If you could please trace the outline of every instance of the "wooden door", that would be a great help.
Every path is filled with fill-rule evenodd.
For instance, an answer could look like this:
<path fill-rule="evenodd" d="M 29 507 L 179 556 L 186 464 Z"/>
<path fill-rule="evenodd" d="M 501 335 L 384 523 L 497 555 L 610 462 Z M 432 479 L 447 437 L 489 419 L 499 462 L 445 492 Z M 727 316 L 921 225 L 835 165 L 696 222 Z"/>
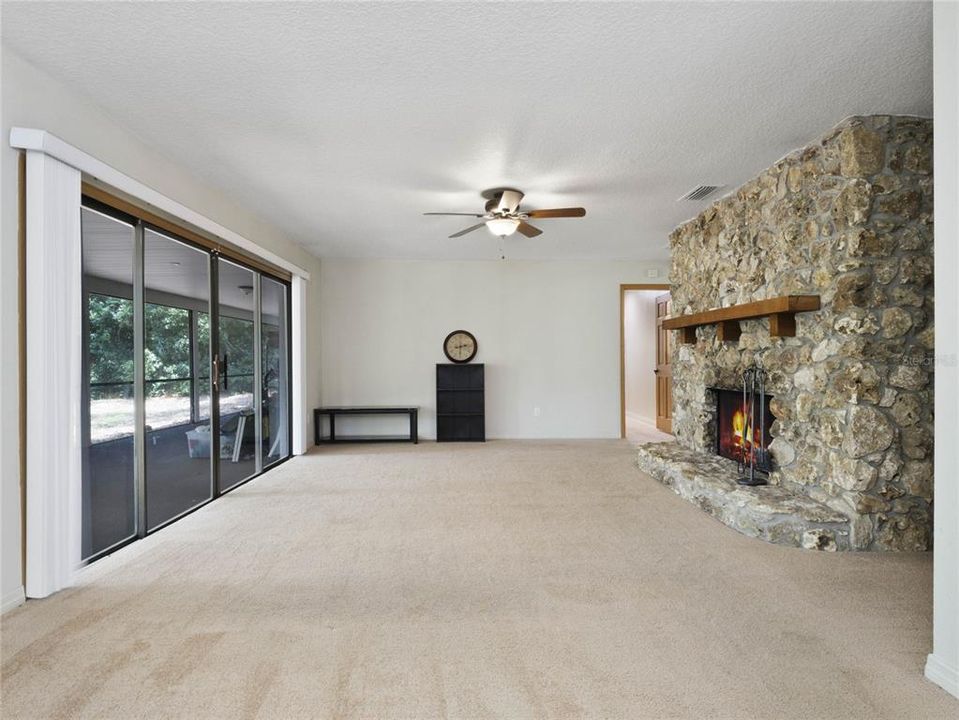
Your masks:
<path fill-rule="evenodd" d="M 666 293 L 656 298 L 656 367 L 655 371 L 656 393 L 656 425 L 659 430 L 671 434 L 672 400 L 672 382 L 670 361 L 672 353 L 672 332 L 662 327 L 663 320 L 669 316 L 671 309 L 670 294 Z"/>

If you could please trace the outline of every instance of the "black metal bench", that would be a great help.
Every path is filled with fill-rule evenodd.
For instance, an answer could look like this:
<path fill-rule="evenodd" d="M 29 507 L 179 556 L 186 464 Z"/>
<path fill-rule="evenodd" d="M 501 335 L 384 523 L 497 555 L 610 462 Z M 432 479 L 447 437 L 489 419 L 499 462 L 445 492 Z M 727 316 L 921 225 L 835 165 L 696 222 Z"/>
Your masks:
<path fill-rule="evenodd" d="M 314 410 L 314 435 L 316 445 L 322 444 L 350 442 L 407 442 L 418 443 L 418 407 L 372 406 L 354 407 L 344 406 L 318 408 Z M 365 415 L 405 415 L 409 415 L 409 435 L 365 435 L 337 436 L 335 417 L 344 415 L 348 416 Z M 328 417 L 330 432 L 328 437 L 321 436 L 321 419 L 324 415 Z"/>

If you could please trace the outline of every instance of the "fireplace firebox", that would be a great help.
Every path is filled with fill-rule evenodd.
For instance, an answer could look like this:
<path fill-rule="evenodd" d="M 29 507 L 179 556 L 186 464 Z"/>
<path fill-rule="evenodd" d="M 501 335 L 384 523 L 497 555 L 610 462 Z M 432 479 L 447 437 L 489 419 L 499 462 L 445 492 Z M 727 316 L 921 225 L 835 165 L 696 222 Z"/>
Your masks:
<path fill-rule="evenodd" d="M 715 450 L 718 455 L 734 460 L 748 466 L 753 451 L 758 449 L 765 450 L 771 441 L 771 429 L 774 418 L 769 408 L 771 396 L 765 394 L 763 417 L 756 420 L 762 422 L 762 428 L 758 422 L 753 423 L 754 427 L 746 427 L 748 419 L 742 390 L 733 390 L 721 388 L 711 388 L 716 396 L 717 405 Z M 755 405 L 757 414 L 759 411 L 759 402 Z"/>

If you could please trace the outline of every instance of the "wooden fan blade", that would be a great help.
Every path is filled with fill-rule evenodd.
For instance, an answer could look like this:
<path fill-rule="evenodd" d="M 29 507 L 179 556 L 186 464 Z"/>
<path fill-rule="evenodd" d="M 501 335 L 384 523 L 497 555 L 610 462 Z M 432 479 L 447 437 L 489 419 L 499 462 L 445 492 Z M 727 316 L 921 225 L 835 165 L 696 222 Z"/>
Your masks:
<path fill-rule="evenodd" d="M 460 213 L 438 212 L 427 212 L 422 215 L 435 216 L 456 216 L 479 217 L 483 217 L 483 214 L 471 213 Z"/>
<path fill-rule="evenodd" d="M 535 237 L 543 233 L 542 231 L 526 222 L 521 221 L 517 228 L 518 232 L 529 238 Z"/>
<path fill-rule="evenodd" d="M 449 238 L 456 238 L 462 236 L 485 226 L 485 222 L 483 222 L 469 227 L 454 234 L 449 236 Z"/>
<path fill-rule="evenodd" d="M 577 208 L 566 208 L 548 209 L 532 210 L 525 213 L 531 218 L 552 218 L 575 217 L 581 217 L 585 216 L 586 212 L 584 208 L 579 207 Z"/>

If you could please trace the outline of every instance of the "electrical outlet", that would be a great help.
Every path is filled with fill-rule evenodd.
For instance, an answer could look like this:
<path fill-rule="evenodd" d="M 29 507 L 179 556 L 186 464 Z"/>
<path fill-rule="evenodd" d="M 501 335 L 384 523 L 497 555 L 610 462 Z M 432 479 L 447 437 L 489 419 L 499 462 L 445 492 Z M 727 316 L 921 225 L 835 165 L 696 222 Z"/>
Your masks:
<path fill-rule="evenodd" d="M 655 268 L 651 269 L 647 269 L 647 277 L 650 278 L 658 278 L 659 276 L 659 270 Z"/>
<path fill-rule="evenodd" d="M 537 406 L 533 408 L 533 413 L 534 417 L 540 417 L 541 415 L 541 408 Z"/>

